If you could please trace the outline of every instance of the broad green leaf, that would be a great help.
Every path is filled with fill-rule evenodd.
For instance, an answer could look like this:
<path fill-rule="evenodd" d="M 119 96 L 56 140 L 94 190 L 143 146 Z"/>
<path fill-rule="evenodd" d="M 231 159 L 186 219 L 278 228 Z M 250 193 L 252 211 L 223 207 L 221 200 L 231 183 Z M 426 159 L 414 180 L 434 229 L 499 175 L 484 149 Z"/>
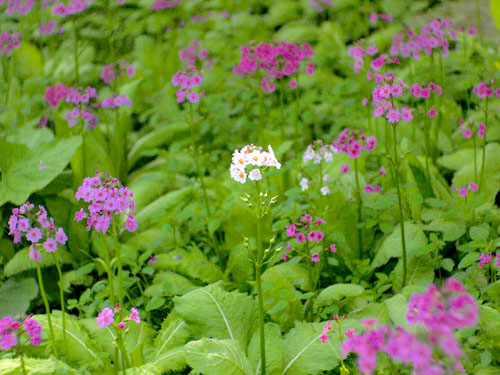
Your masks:
<path fill-rule="evenodd" d="M 477 241 L 486 241 L 489 235 L 489 226 L 486 222 L 481 225 L 477 225 L 470 228 L 469 233 L 471 237 L 472 240 Z"/>
<path fill-rule="evenodd" d="M 198 373 L 202 373 L 205 375 L 253 375 L 252 368 L 249 361 L 241 347 L 238 341 L 232 340 L 221 340 L 204 338 L 198 341 L 192 341 L 185 346 L 185 354 L 188 364 Z"/>
<path fill-rule="evenodd" d="M 433 231 L 442 232 L 444 241 L 455 241 L 461 237 L 466 232 L 465 223 L 459 223 L 452 221 L 446 221 L 442 219 L 438 219 L 431 222 L 430 224 L 423 226 L 423 229 L 427 231 Z"/>
<path fill-rule="evenodd" d="M 78 136 L 70 138 L 41 143 L 35 148 L 31 149 L 22 144 L 17 144 L 8 142 L 0 138 L 0 206 L 7 202 L 11 202 L 17 205 L 23 204 L 28 198 L 30 194 L 43 188 L 59 174 L 60 174 L 67 165 L 81 143 L 81 137 Z"/>
<path fill-rule="evenodd" d="M 328 287 L 322 290 L 316 299 L 315 304 L 317 307 L 330 305 L 334 302 L 339 301 L 343 298 L 354 297 L 358 296 L 365 290 L 362 286 L 354 284 L 336 284 Z"/>
<path fill-rule="evenodd" d="M 163 323 L 162 326 L 155 339 L 155 351 L 153 356 L 156 361 L 167 352 L 186 343 L 190 335 L 188 327 L 185 321 L 180 318 L 175 312 L 171 312 L 167 318 Z"/>
<path fill-rule="evenodd" d="M 198 248 L 193 246 L 191 249 L 187 250 L 181 249 L 175 250 L 166 254 L 161 254 L 157 256 L 156 268 L 167 270 L 174 271 L 194 279 L 198 279 L 206 283 L 213 283 L 222 279 L 223 278 L 223 274 L 219 267 L 212 263 L 207 258 Z"/>
<path fill-rule="evenodd" d="M 265 326 L 266 370 L 266 374 L 273 375 L 280 375 L 283 368 L 282 343 L 282 339 L 280 327 L 273 323 L 267 323 Z M 260 333 L 257 329 L 251 340 L 247 349 L 248 357 L 253 368 L 255 374 L 260 374 L 261 370 L 260 338 Z"/>
<path fill-rule="evenodd" d="M 491 14 L 494 20 L 496 26 L 499 31 L 500 29 L 500 1 L 498 0 L 490 0 L 490 4 Z"/>
<path fill-rule="evenodd" d="M 12 259 L 5 265 L 4 272 L 5 276 L 10 276 L 24 271 L 36 269 L 36 263 L 29 256 L 29 248 L 24 248 L 16 253 Z M 65 250 L 61 248 L 57 250 L 55 254 L 58 258 L 60 264 L 66 264 L 71 262 L 71 257 L 69 253 Z M 55 264 L 54 257 L 47 253 L 43 251 L 42 259 L 39 263 L 42 268 L 51 266 Z"/>
<path fill-rule="evenodd" d="M 376 268 L 387 263 L 390 258 L 397 257 L 402 257 L 402 245 L 400 227 L 399 225 L 395 227 L 394 232 L 384 239 L 372 262 L 372 267 Z M 417 251 L 424 247 L 427 243 L 427 238 L 420 227 L 410 222 L 405 222 L 405 235 L 407 254 L 409 258 Z"/>
<path fill-rule="evenodd" d="M 318 323 L 297 322 L 295 327 L 284 337 L 283 344 L 283 366 L 282 375 L 294 375 L 315 374 L 335 368 L 341 358 L 340 343 L 333 337 L 324 344 L 319 339 L 323 328 L 326 322 Z"/>
<path fill-rule="evenodd" d="M 404 327 L 404 328 L 408 329 L 408 326 L 406 318 L 406 314 L 408 302 L 407 298 L 401 294 L 397 294 L 392 297 L 388 299 L 386 299 L 384 303 L 386 304 L 388 310 L 388 314 L 390 318 L 395 325 Z"/>
<path fill-rule="evenodd" d="M 417 257 L 414 257 L 407 259 L 407 274 L 406 283 L 407 285 L 426 286 L 433 282 L 434 278 L 434 268 L 439 265 L 434 264 L 431 257 L 425 256 L 421 256 Z M 397 292 L 401 291 L 403 275 L 403 260 L 400 258 L 394 270 L 391 274 L 392 284 L 393 291 Z"/>
<path fill-rule="evenodd" d="M 0 318 L 8 315 L 13 316 L 19 313 L 27 313 L 31 302 L 38 294 L 38 286 L 34 278 L 32 278 L 17 280 L 10 278 L 0 286 Z"/>
<path fill-rule="evenodd" d="M 53 358 L 49 359 L 45 359 L 25 358 L 25 366 L 27 375 L 52 375 L 56 374 L 79 375 L 79 372 L 63 362 Z M 0 359 L 0 375 L 22 375 L 22 370 L 20 360 L 17 358 L 13 359 Z"/>
<path fill-rule="evenodd" d="M 103 365 L 99 346 L 91 339 L 86 329 L 76 317 L 69 314 L 65 314 L 66 320 L 66 335 L 69 351 L 66 354 L 63 336 L 62 312 L 58 311 L 52 311 L 51 315 L 52 325 L 54 332 L 55 340 L 58 351 L 66 356 L 70 362 L 78 363 L 80 365 L 84 364 L 94 369 Z M 35 315 L 34 319 L 40 323 L 47 339 L 49 330 L 47 315 Z"/>
<path fill-rule="evenodd" d="M 167 271 L 163 271 L 156 274 L 154 278 L 153 282 L 144 292 L 145 295 L 153 297 L 157 296 L 180 295 L 184 294 L 194 288 L 194 284 L 190 280 L 183 276 L 173 272 Z"/>
<path fill-rule="evenodd" d="M 257 322 L 257 308 L 255 300 L 249 296 L 235 291 L 229 292 L 222 289 L 219 283 L 193 290 L 183 296 L 174 298 L 175 306 L 174 310 L 181 318 L 187 322 L 193 337 L 198 338 L 210 336 L 220 339 L 226 339 L 237 340 L 241 343 L 242 347 L 246 348 Z"/>

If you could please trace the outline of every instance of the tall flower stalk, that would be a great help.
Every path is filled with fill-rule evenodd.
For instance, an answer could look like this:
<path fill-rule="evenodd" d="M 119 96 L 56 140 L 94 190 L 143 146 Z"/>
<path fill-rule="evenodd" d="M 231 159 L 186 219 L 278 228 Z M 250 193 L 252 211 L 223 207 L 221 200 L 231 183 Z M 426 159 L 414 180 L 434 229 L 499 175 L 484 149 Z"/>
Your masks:
<path fill-rule="evenodd" d="M 273 259 L 270 255 L 270 247 L 264 251 L 263 245 L 262 230 L 262 219 L 269 213 L 271 204 L 276 203 L 276 196 L 268 199 L 268 195 L 261 190 L 262 172 L 269 168 L 273 167 L 278 169 L 282 166 L 277 160 L 271 147 L 266 151 L 253 145 L 248 145 L 239 150 L 235 150 L 233 154 L 230 170 L 231 177 L 236 181 L 244 184 L 248 179 L 255 182 L 255 196 L 246 195 L 242 200 L 251 208 L 256 220 L 256 247 L 255 251 L 250 250 L 250 246 L 246 245 L 249 249 L 249 255 L 252 260 L 254 265 L 258 304 L 259 322 L 261 365 L 261 375 L 266 375 L 266 355 L 265 338 L 264 319 L 265 317 L 261 276 L 264 265 Z M 247 174 L 246 170 L 248 166 L 251 171 Z M 273 240 L 269 242 L 272 244 Z"/>

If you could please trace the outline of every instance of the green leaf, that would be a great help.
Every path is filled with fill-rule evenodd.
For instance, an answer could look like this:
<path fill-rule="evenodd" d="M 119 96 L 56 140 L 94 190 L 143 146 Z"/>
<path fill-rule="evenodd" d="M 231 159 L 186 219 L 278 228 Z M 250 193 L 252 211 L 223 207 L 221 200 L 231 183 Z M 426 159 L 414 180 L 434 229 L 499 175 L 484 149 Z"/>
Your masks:
<path fill-rule="evenodd" d="M 153 283 L 146 289 L 144 293 L 145 295 L 155 297 L 171 295 L 180 295 L 184 294 L 188 292 L 194 288 L 194 284 L 187 278 L 183 276 L 173 272 L 167 271 L 163 271 L 156 274 L 154 278 Z"/>
<path fill-rule="evenodd" d="M 0 318 L 8 315 L 13 316 L 19 313 L 27 313 L 31 302 L 38 294 L 38 285 L 33 278 L 18 280 L 13 279 L 9 279 L 0 286 Z"/>
<path fill-rule="evenodd" d="M 186 343 L 190 335 L 188 327 L 185 321 L 180 318 L 175 312 L 172 312 L 164 321 L 161 328 L 156 337 L 154 345 L 156 349 L 153 356 L 154 360 L 160 360 L 162 356 L 171 350 Z"/>
<path fill-rule="evenodd" d="M 389 317 L 395 325 L 401 326 L 408 329 L 408 326 L 406 318 L 406 314 L 408 302 L 407 298 L 401 294 L 397 294 L 392 297 L 388 299 L 384 302 L 387 307 Z"/>
<path fill-rule="evenodd" d="M 69 351 L 66 353 L 64 344 L 63 335 L 62 312 L 52 310 L 51 316 L 56 345 L 59 353 L 63 353 L 68 356 L 69 361 L 78 363 L 80 365 L 85 364 L 93 369 L 103 365 L 100 354 L 100 349 L 90 337 L 86 329 L 77 318 L 69 314 L 65 314 L 66 320 L 66 335 Z M 35 315 L 34 319 L 38 321 L 42 327 L 43 332 L 49 333 L 48 319 L 46 315 Z"/>
<path fill-rule="evenodd" d="M 473 241 L 484 241 L 488 239 L 489 233 L 489 225 L 486 223 L 484 223 L 481 225 L 474 226 L 470 228 L 469 233 Z"/>
<path fill-rule="evenodd" d="M 384 239 L 372 262 L 372 267 L 376 268 L 387 263 L 390 258 L 395 257 L 402 257 L 402 245 L 400 227 L 399 225 L 395 227 L 394 232 Z M 407 254 L 410 257 L 416 252 L 427 245 L 427 238 L 420 227 L 410 222 L 405 222 L 405 235 Z"/>
<path fill-rule="evenodd" d="M 458 269 L 463 269 L 468 267 L 478 262 L 479 255 L 480 254 L 476 252 L 472 252 L 467 254 L 463 257 L 458 265 Z"/>
<path fill-rule="evenodd" d="M 7 263 L 4 269 L 4 273 L 7 277 L 24 271 L 36 269 L 36 262 L 29 258 L 29 248 L 24 248 L 16 253 L 14 257 Z M 58 258 L 60 264 L 67 264 L 71 262 L 71 257 L 69 253 L 62 248 L 57 250 L 55 254 Z M 40 262 L 39 263 L 42 268 L 47 267 L 54 265 L 54 257 L 50 256 L 48 253 L 44 253 Z"/>
<path fill-rule="evenodd" d="M 49 359 L 24 358 L 25 362 L 26 373 L 29 375 L 52 375 L 56 374 L 77 375 L 80 373 L 63 362 L 53 358 Z M 22 370 L 20 360 L 16 358 L 14 359 L 0 359 L 0 375 L 22 375 Z"/>
<path fill-rule="evenodd" d="M 231 292 L 227 292 L 221 288 L 219 283 L 193 290 L 181 297 L 174 298 L 175 306 L 175 310 L 181 318 L 187 322 L 193 337 L 198 338 L 210 336 L 221 339 L 227 338 L 233 340 L 237 340 L 241 343 L 242 347 L 246 348 L 257 322 L 257 307 L 254 299 L 244 294 L 235 291 Z"/>
<path fill-rule="evenodd" d="M 319 307 L 322 306 L 326 306 L 330 305 L 334 302 L 339 301 L 343 298 L 359 296 L 365 290 L 362 286 L 354 284 L 336 284 L 328 287 L 322 290 L 318 296 L 315 302 L 315 306 Z"/>
<path fill-rule="evenodd" d="M 266 374 L 273 375 L 280 375 L 283 368 L 282 343 L 282 339 L 280 327 L 276 324 L 272 323 L 267 323 L 265 326 L 265 336 L 266 340 L 265 344 L 266 352 Z M 260 337 L 260 333 L 257 329 L 249 344 L 247 351 L 249 360 L 254 370 L 254 374 L 259 374 L 261 370 Z"/>
<path fill-rule="evenodd" d="M 498 0 L 490 0 L 490 6 L 491 14 L 494 20 L 496 26 L 499 31 L 500 29 L 500 1 Z"/>
<path fill-rule="evenodd" d="M 10 143 L 0 138 L 0 169 L 1 173 L 0 192 L 0 206 L 7 202 L 11 202 L 17 205 L 23 204 L 28 198 L 30 194 L 43 188 L 51 182 L 56 176 L 60 174 L 67 165 L 81 143 L 81 137 L 75 137 L 47 142 L 39 144 L 36 148 L 31 149 L 22 144 Z M 39 169 L 42 162 L 45 168 Z"/>
<path fill-rule="evenodd" d="M 205 375 L 253 375 L 252 369 L 250 363 L 240 345 L 236 340 L 221 340 L 205 338 L 201 340 L 191 342 L 185 346 L 185 354 L 188 364 L 198 373 L 202 373 Z"/>
<path fill-rule="evenodd" d="M 459 223 L 452 221 L 447 221 L 440 219 L 438 219 L 431 222 L 430 224 L 423 226 L 423 229 L 427 231 L 433 231 L 442 232 L 444 241 L 455 241 L 461 237 L 466 232 L 465 223 Z"/>
<path fill-rule="evenodd" d="M 335 368 L 341 358 L 340 343 L 333 336 L 324 345 L 319 338 L 326 322 L 318 323 L 297 322 L 295 327 L 284 337 L 283 346 L 283 355 L 284 365 L 281 375 L 294 375 L 315 374 Z"/>

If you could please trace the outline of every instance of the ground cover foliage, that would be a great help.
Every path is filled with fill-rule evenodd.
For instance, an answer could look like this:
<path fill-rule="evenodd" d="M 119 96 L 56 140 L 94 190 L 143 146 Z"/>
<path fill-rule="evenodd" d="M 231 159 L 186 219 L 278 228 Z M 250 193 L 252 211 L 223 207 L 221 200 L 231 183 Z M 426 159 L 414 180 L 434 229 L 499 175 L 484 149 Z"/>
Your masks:
<path fill-rule="evenodd" d="M 261 1 L 119 0 L 22 1 L 4 0 L 0 4 L 0 254 L 0 375 L 27 374 L 282 374 L 466 374 L 491 375 L 500 374 L 500 129 L 499 124 L 500 90 L 497 34 L 485 27 L 485 14 L 500 22 L 498 2 L 469 2 L 469 16 L 455 19 L 439 12 L 458 3 L 453 1 L 265 0 Z"/>

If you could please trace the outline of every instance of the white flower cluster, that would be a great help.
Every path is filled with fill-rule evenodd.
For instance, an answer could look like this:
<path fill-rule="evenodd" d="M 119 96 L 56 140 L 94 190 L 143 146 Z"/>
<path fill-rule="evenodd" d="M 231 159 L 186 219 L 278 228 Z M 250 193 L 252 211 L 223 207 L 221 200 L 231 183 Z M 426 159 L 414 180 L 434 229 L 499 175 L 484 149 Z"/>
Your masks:
<path fill-rule="evenodd" d="M 247 178 L 254 181 L 258 181 L 262 179 L 261 169 L 264 169 L 268 167 L 273 167 L 280 169 L 281 165 L 277 160 L 274 154 L 272 147 L 268 145 L 268 151 L 265 151 L 260 147 L 252 145 L 248 145 L 239 150 L 235 150 L 233 154 L 230 170 L 231 177 L 236 181 L 241 183 L 245 183 Z M 253 167 L 247 175 L 246 171 L 247 165 Z"/>
<path fill-rule="evenodd" d="M 333 154 L 338 154 L 340 150 L 331 145 L 320 145 L 316 151 L 314 144 L 309 144 L 302 158 L 303 162 L 312 160 L 314 164 L 319 164 L 322 160 L 326 162 L 331 162 L 333 159 Z"/>

